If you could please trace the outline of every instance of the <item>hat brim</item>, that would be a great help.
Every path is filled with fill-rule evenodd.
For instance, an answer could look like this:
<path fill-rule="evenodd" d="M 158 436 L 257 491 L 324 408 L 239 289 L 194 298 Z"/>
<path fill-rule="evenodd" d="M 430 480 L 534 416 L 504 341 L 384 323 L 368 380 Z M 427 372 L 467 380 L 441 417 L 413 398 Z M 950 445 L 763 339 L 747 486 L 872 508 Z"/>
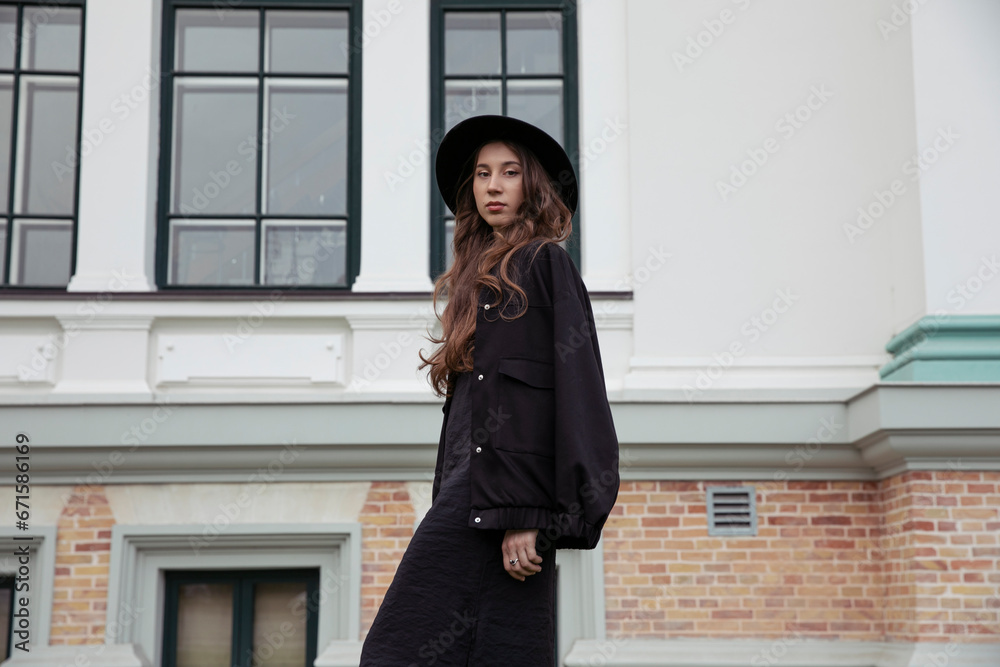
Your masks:
<path fill-rule="evenodd" d="M 564 149 L 553 137 L 534 125 L 513 117 L 497 115 L 481 115 L 466 119 L 457 124 L 445 135 L 438 149 L 435 164 L 435 174 L 439 191 L 451 211 L 456 212 L 458 185 L 471 169 L 472 152 L 488 141 L 505 139 L 521 143 L 533 152 L 553 182 L 560 197 L 573 214 L 576 210 L 578 201 L 578 181 L 572 164 Z"/>

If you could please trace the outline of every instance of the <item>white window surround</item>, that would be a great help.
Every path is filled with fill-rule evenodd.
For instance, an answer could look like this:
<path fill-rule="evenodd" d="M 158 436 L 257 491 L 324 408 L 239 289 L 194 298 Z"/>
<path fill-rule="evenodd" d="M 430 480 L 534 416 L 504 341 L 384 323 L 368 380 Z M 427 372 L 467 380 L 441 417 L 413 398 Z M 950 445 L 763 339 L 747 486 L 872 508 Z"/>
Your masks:
<path fill-rule="evenodd" d="M 29 631 L 28 646 L 33 651 L 38 646 L 46 646 L 49 641 L 51 623 L 53 596 L 53 579 L 55 570 L 56 526 L 34 526 L 24 531 L 5 526 L 0 528 L 0 549 L 3 555 L 0 559 L 0 573 L 16 573 L 21 565 L 15 552 L 19 546 L 29 545 L 29 570 L 28 591 L 14 591 L 16 611 L 21 605 L 16 601 L 23 597 L 28 597 Z M 32 541 L 14 540 L 15 537 L 32 537 Z M 20 640 L 15 636 L 11 640 L 12 646 Z M 12 650 L 11 655 L 16 656 L 20 651 Z"/>
<path fill-rule="evenodd" d="M 152 666 L 160 665 L 164 618 L 164 571 L 204 569 L 276 569 L 318 567 L 320 571 L 319 597 L 318 654 L 333 640 L 356 639 L 359 634 L 361 602 L 361 525 L 357 523 L 331 523 L 327 524 L 274 524 L 230 525 L 211 539 L 205 539 L 203 525 L 113 525 L 108 597 L 106 644 L 133 644 Z"/>

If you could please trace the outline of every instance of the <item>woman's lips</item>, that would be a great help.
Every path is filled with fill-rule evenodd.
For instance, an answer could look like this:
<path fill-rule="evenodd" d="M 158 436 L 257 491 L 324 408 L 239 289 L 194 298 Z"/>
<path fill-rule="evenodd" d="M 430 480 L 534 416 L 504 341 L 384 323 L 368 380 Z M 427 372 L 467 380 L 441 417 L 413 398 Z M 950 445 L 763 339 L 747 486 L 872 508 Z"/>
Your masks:
<path fill-rule="evenodd" d="M 494 212 L 499 211 L 503 209 L 505 205 L 501 204 L 497 204 L 499 205 L 489 205 L 488 204 L 487 209 Z"/>

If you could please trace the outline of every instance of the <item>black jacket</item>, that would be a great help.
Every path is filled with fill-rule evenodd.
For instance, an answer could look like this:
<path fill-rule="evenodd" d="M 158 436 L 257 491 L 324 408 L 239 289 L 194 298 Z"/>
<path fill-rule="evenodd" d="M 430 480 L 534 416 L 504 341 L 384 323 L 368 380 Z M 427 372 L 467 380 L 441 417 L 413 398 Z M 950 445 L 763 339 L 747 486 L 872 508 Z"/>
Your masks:
<path fill-rule="evenodd" d="M 563 248 L 549 242 L 535 255 L 537 241 L 518 251 L 511 260 L 512 277 L 526 292 L 528 305 L 524 316 L 506 321 L 500 318 L 500 311 L 509 318 L 523 309 L 515 293 L 506 293 L 498 300 L 488 287 L 481 288 L 477 310 L 471 395 L 471 505 L 468 526 L 485 529 L 540 529 L 536 543 L 539 548 L 592 549 L 598 544 L 604 523 L 616 501 L 620 484 L 618 443 L 608 400 L 593 313 L 588 292 L 574 263 Z M 447 418 L 452 399 L 449 395 L 442 409 L 444 414 L 432 492 L 432 503 L 440 488 Z"/>

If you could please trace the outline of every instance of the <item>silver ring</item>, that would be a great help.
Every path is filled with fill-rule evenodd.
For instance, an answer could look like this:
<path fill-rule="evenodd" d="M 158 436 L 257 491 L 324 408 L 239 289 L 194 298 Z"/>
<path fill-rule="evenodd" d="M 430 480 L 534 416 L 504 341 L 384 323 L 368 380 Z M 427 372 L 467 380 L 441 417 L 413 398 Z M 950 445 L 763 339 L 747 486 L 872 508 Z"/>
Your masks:
<path fill-rule="evenodd" d="M 509 562 L 511 565 L 515 565 L 518 561 L 520 559 L 516 558 L 515 559 L 509 560 Z"/>

